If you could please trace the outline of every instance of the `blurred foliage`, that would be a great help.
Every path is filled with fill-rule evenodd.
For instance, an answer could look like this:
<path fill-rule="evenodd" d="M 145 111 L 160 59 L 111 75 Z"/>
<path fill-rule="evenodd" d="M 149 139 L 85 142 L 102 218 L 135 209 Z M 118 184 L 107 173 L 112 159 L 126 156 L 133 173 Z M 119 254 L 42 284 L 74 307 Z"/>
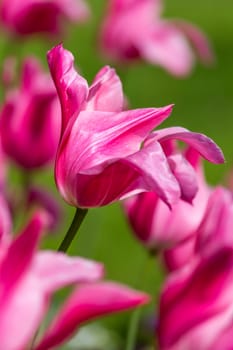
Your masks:
<path fill-rule="evenodd" d="M 233 33 L 233 1 L 225 0 L 224 4 L 216 0 L 198 0 L 194 1 L 178 0 L 166 0 L 164 13 L 166 17 L 179 18 L 192 22 L 204 30 L 211 40 L 216 56 L 216 61 L 213 67 L 203 67 L 198 62 L 191 76 L 184 79 L 176 79 L 158 67 L 153 66 L 140 62 L 128 68 L 121 67 L 118 71 L 122 78 L 125 93 L 129 100 L 131 108 L 155 106 L 161 106 L 166 104 L 175 103 L 174 111 L 170 119 L 163 124 L 167 126 L 182 126 L 195 131 L 205 133 L 216 141 L 223 150 L 226 158 L 226 165 L 216 166 L 212 164 L 205 164 L 209 182 L 214 184 L 224 180 L 226 172 L 231 168 L 233 159 L 232 133 L 233 127 L 233 89 L 232 85 L 233 73 L 233 47 L 232 43 Z M 143 281 L 142 266 L 147 258 L 145 250 L 133 236 L 128 227 L 119 203 L 103 208 L 90 210 L 84 223 L 69 252 L 73 255 L 81 255 L 101 261 L 106 265 L 107 278 L 123 282 L 139 289 L 144 289 L 148 291 L 154 296 L 158 295 L 163 273 L 161 267 L 151 259 L 148 265 L 146 276 L 147 281 Z M 107 1 L 95 0 L 89 0 L 93 15 L 91 21 L 81 26 L 67 27 L 67 35 L 64 39 L 64 46 L 73 52 L 76 58 L 76 63 L 82 73 L 90 82 L 103 63 L 101 56 L 98 50 L 98 36 L 99 26 Z M 40 57 L 46 66 L 46 51 L 58 42 L 32 38 L 28 41 L 15 43 L 14 47 L 7 47 L 8 52 L 17 52 L 22 57 L 34 54 Z M 71 221 L 74 210 L 61 201 L 65 213 L 60 232 L 52 235 L 44 241 L 44 247 L 56 249 L 65 233 L 67 224 Z M 126 330 L 125 325 L 130 314 L 126 313 L 122 316 L 105 319 L 110 327 L 118 327 L 124 338 Z M 55 188 L 52 172 L 50 168 L 45 174 L 35 174 L 35 181 Z M 2 59 L 6 46 L 2 37 L 0 54 Z M 13 174 L 12 179 L 17 183 L 19 177 Z M 155 307 L 153 301 L 151 309 Z"/>

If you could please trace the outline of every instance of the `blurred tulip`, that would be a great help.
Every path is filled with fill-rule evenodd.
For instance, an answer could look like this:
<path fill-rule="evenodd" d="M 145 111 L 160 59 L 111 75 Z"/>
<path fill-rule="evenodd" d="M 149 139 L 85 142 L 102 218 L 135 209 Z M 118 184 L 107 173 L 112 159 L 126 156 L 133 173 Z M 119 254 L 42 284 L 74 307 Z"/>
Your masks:
<path fill-rule="evenodd" d="M 89 10 L 84 0 L 25 0 L 24 1 L 16 0 L 6 1 L 8 0 L 2 0 L 0 7 L 0 19 L 6 30 L 15 35 L 23 36 L 31 34 L 40 33 L 51 34 L 53 35 L 62 33 L 64 29 L 63 22 L 66 20 L 76 22 L 85 20 L 89 15 Z"/>
<path fill-rule="evenodd" d="M 181 267 L 188 263 L 192 262 L 192 258 L 209 254 L 221 246 L 233 246 L 233 237 L 232 233 L 233 227 L 233 197 L 232 192 L 220 186 L 212 190 L 209 195 L 208 201 L 205 209 L 203 213 L 201 222 L 192 233 L 191 237 L 177 246 L 164 252 L 164 256 L 167 267 L 170 271 Z"/>
<path fill-rule="evenodd" d="M 24 63 L 20 87 L 16 90 L 7 92 L 6 100 L 1 110 L 0 129 L 3 149 L 8 156 L 16 162 L 20 166 L 30 170 L 36 168 L 43 166 L 54 159 L 57 148 L 60 131 L 61 114 L 56 92 L 52 80 L 48 74 L 44 73 L 38 62 L 32 58 L 28 58 Z"/>
<path fill-rule="evenodd" d="M 194 53 L 205 63 L 211 63 L 213 60 L 213 54 L 207 39 L 203 33 L 195 26 L 183 21 L 164 20 L 161 18 L 162 6 L 162 0 L 110 0 L 108 10 L 103 24 L 100 41 L 103 52 L 112 59 L 125 62 L 141 58 L 153 64 L 160 65 L 170 73 L 176 76 L 184 76 L 190 73 L 194 62 Z"/>
<path fill-rule="evenodd" d="M 74 70 L 72 54 L 60 45 L 51 50 L 48 54 L 49 66 L 59 95 L 62 108 L 62 132 L 55 165 L 55 174 L 57 186 L 62 196 L 69 204 L 79 207 L 93 207 L 106 205 L 112 202 L 126 198 L 133 194 L 148 191 L 154 191 L 171 207 L 181 196 L 190 201 L 195 196 L 197 188 L 195 181 L 189 181 L 188 176 L 193 175 L 192 167 L 185 163 L 179 158 L 172 156 L 167 158 L 162 145 L 173 139 L 178 139 L 187 143 L 194 147 L 208 160 L 218 163 L 223 161 L 222 153 L 212 140 L 203 135 L 190 132 L 182 128 L 170 128 L 156 131 L 152 133 L 151 130 L 161 123 L 171 112 L 172 107 L 168 106 L 161 108 L 146 108 L 121 112 L 124 104 L 123 92 L 120 81 L 114 70 L 104 67 L 97 75 L 89 89 L 87 82 Z M 179 166 L 182 162 L 182 172 Z"/>
<path fill-rule="evenodd" d="M 75 329 L 85 322 L 99 316 L 135 307 L 148 302 L 148 296 L 119 284 L 108 282 L 93 283 L 103 277 L 103 268 L 101 264 L 77 257 L 69 257 L 62 253 L 47 251 L 37 251 L 38 242 L 43 230 L 48 228 L 50 217 L 43 212 L 36 212 L 29 224 L 19 236 L 7 245 L 0 245 L 1 250 L 0 259 L 0 283 L 1 287 L 0 304 L 0 342 L 2 349 L 17 350 L 25 349 L 30 345 L 31 349 L 53 349 L 62 343 L 74 333 Z M 52 325 L 45 333 L 38 346 L 31 344 L 48 310 L 53 293 L 67 285 L 80 283 L 64 306 Z"/>
<path fill-rule="evenodd" d="M 195 350 L 232 349 L 232 337 L 229 337 L 229 329 L 232 328 L 233 305 L 232 301 L 233 285 L 233 247 L 222 247 L 213 253 L 198 260 L 195 264 L 187 266 L 186 268 L 170 275 L 163 289 L 160 302 L 160 317 L 158 329 L 159 343 L 159 349 L 173 350 L 182 349 Z M 217 343 L 220 347 L 215 347 Z"/>
<path fill-rule="evenodd" d="M 198 154 L 195 150 L 190 148 L 186 154 L 179 153 L 183 160 L 183 164 L 188 164 L 194 172 L 194 165 L 196 171 L 198 192 L 191 204 L 187 200 L 181 199 L 170 208 L 153 192 L 142 193 L 125 200 L 124 205 L 129 221 L 137 238 L 138 238 L 146 245 L 149 250 L 156 252 L 176 246 L 192 236 L 200 223 L 206 207 L 210 191 L 208 186 L 205 181 Z M 195 176 L 194 178 L 188 174 L 187 180 L 191 182 L 195 182 Z M 179 150 L 176 147 L 172 150 L 168 150 L 178 154 Z M 187 173 L 183 171 L 186 169 L 179 164 L 182 172 Z M 168 158 L 172 156 L 170 154 Z"/>
<path fill-rule="evenodd" d="M 146 294 L 140 293 L 125 287 L 122 285 L 111 282 L 94 282 L 87 284 L 81 284 L 73 293 L 67 301 L 52 324 L 51 326 L 45 334 L 44 338 L 41 342 L 34 350 L 44 350 L 53 349 L 62 343 L 73 334 L 74 330 L 85 322 L 92 320 L 100 316 L 117 312 L 138 306 L 148 302 L 149 298 Z"/>
<path fill-rule="evenodd" d="M 203 219 L 197 231 L 196 253 L 201 255 L 205 254 L 209 254 L 213 251 L 217 249 L 221 246 L 233 246 L 233 196 L 232 192 L 222 187 L 217 187 L 213 192 L 210 197 L 208 203 Z"/>

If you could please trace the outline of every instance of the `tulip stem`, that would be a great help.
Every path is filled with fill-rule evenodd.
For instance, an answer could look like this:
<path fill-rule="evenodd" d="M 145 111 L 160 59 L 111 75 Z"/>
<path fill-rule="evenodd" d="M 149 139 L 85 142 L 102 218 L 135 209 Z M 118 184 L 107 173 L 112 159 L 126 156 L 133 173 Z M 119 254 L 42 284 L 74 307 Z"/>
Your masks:
<path fill-rule="evenodd" d="M 139 327 L 139 323 L 142 311 L 141 307 L 132 312 L 129 322 L 129 325 L 128 332 L 126 340 L 126 345 L 125 350 L 135 350 L 136 346 L 137 336 L 137 332 Z M 142 284 L 145 284 L 147 275 L 147 273 L 149 269 L 148 263 L 150 262 L 150 256 L 146 255 L 146 258 L 144 257 L 139 276 L 145 276 L 143 277 L 144 283 Z"/>
<path fill-rule="evenodd" d="M 88 211 L 88 209 L 85 209 L 77 208 L 72 222 L 65 236 L 58 249 L 58 251 L 65 252 L 67 251 L 71 244 L 84 219 Z"/>
<path fill-rule="evenodd" d="M 134 350 L 137 336 L 137 332 L 141 314 L 141 308 L 139 308 L 132 313 L 130 320 L 129 330 L 128 330 L 126 347 L 125 350 Z"/>

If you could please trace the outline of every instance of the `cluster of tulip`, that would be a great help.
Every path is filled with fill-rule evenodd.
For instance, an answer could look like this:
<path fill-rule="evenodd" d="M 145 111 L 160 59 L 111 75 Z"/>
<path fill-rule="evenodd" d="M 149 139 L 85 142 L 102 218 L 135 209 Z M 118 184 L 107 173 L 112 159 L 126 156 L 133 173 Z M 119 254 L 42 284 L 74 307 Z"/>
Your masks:
<path fill-rule="evenodd" d="M 160 255 L 169 275 L 163 285 L 159 304 L 158 321 L 154 334 L 160 349 L 215 350 L 231 350 L 233 329 L 231 304 L 233 305 L 231 293 L 233 266 L 233 236 L 231 232 L 233 216 L 232 194 L 227 188 L 212 188 L 205 180 L 201 157 L 213 163 L 219 164 L 224 162 L 223 154 L 217 145 L 207 136 L 179 127 L 156 129 L 171 113 L 173 107 L 128 109 L 128 102 L 123 92 L 121 80 L 113 68 L 105 66 L 96 74 L 91 85 L 76 70 L 72 53 L 59 44 L 48 52 L 47 57 L 50 74 L 46 72 L 36 57 L 25 57 L 19 78 L 16 70 L 17 56 L 6 56 L 2 65 L 3 99 L 0 112 L 1 160 L 0 191 L 0 350 L 20 350 L 24 349 L 45 350 L 57 348 L 67 341 L 82 324 L 100 316 L 140 306 L 149 302 L 150 298 L 146 293 L 137 291 L 116 282 L 103 282 L 104 268 L 102 264 L 82 258 L 68 256 L 66 252 L 89 208 L 100 207 L 121 200 L 126 215 L 134 233 L 153 257 Z M 103 21 L 99 36 L 99 49 L 104 57 L 127 66 L 133 61 L 143 59 L 162 67 L 175 76 L 185 76 L 192 70 L 195 53 L 205 64 L 213 61 L 213 54 L 206 37 L 197 27 L 182 20 L 165 20 L 162 16 L 162 0 L 110 0 Z M 91 12 L 85 0 L 2 0 L 0 6 L 0 21 L 7 41 L 14 42 L 36 34 L 59 40 L 64 34 L 64 24 L 69 21 L 76 22 L 87 20 Z M 66 202 L 77 209 L 74 219 L 58 251 L 42 250 L 37 248 L 43 232 L 55 229 L 60 214 L 56 201 L 43 189 L 33 186 L 30 175 L 54 162 L 54 172 L 57 190 Z M 41 326 L 51 304 L 53 294 L 68 284 L 75 287 L 49 326 L 42 333 Z M 25 175 L 21 193 L 13 196 L 8 175 L 8 162 L 16 164 Z M 30 212 L 31 216 L 15 238 L 13 234 L 18 213 Z M 135 341 L 131 332 L 126 343 L 127 350 L 135 349 Z M 180 148 L 179 141 L 186 144 Z"/>

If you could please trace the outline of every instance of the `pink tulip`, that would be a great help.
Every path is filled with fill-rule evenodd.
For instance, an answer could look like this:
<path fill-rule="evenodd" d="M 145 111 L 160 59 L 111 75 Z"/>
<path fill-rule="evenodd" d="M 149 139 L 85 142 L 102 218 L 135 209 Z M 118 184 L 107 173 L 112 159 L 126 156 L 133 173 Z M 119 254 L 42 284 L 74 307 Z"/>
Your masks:
<path fill-rule="evenodd" d="M 6 99 L 1 111 L 1 116 L 0 125 L 3 149 L 7 155 L 23 168 L 31 169 L 46 165 L 54 159 L 57 148 L 60 130 L 61 115 L 56 92 L 52 80 L 46 72 L 45 74 L 36 59 L 28 58 L 24 63 L 20 88 L 8 92 Z"/>
<path fill-rule="evenodd" d="M 166 269 L 169 273 L 170 272 L 180 269 L 189 264 L 193 263 L 193 260 L 196 259 L 195 247 L 196 243 L 196 234 L 192 233 L 188 239 L 184 241 L 179 243 L 175 246 L 171 248 L 167 249 L 164 250 L 163 255 L 163 262 L 165 263 Z"/>
<path fill-rule="evenodd" d="M 208 256 L 205 256 L 195 264 L 173 274 L 169 277 L 163 289 L 160 302 L 160 317 L 158 329 L 159 343 L 159 349 L 164 350 L 170 350 L 185 349 L 194 350 L 199 349 L 203 350 L 232 349 L 232 338 L 229 333 L 232 328 L 233 304 L 232 300 L 233 288 L 233 247 L 223 247 Z M 220 347 L 215 347 L 217 343 Z"/>
<path fill-rule="evenodd" d="M 79 282 L 96 280 L 102 276 L 103 270 L 101 265 L 78 258 L 70 258 L 61 253 L 49 252 L 36 252 L 36 248 L 41 231 L 48 225 L 48 218 L 43 214 L 37 213 L 22 234 L 17 237 L 7 248 L 0 262 L 1 297 L 0 298 L 0 342 L 2 349 L 19 350 L 26 347 L 33 338 L 48 308 L 50 297 L 54 291 L 68 284 Z"/>
<path fill-rule="evenodd" d="M 82 323 L 102 315 L 132 308 L 148 302 L 148 296 L 119 284 L 107 282 L 94 282 L 103 277 L 103 268 L 101 264 L 77 257 L 69 257 L 62 253 L 47 251 L 37 251 L 37 246 L 42 230 L 48 227 L 50 218 L 42 212 L 37 212 L 23 232 L 17 238 L 7 245 L 0 246 L 4 251 L 0 255 L 0 283 L 1 287 L 0 302 L 0 343 L 2 349 L 19 350 L 28 348 L 33 349 L 53 349 L 69 338 Z M 74 292 L 64 305 L 57 317 L 40 341 L 38 347 L 36 344 L 32 345 L 33 340 L 48 310 L 53 293 L 67 285 L 79 283 Z"/>
<path fill-rule="evenodd" d="M 213 54 L 206 37 L 197 27 L 183 21 L 164 20 L 161 18 L 162 6 L 162 0 L 111 0 L 108 9 L 103 25 L 101 36 L 101 44 L 103 52 L 112 59 L 125 62 L 141 58 L 153 64 L 160 65 L 170 73 L 176 76 L 184 76 L 191 72 L 194 61 L 194 53 L 205 63 L 210 63 L 213 59 Z"/>
<path fill-rule="evenodd" d="M 198 192 L 191 204 L 187 202 L 187 198 L 181 199 L 170 209 L 154 192 L 141 193 L 126 200 L 124 204 L 129 221 L 137 238 L 138 238 L 146 245 L 149 250 L 158 251 L 176 246 L 189 239 L 194 233 L 201 221 L 206 207 L 209 194 L 209 188 L 205 182 L 201 165 L 197 158 L 200 157 L 195 150 L 191 149 L 185 155 L 179 154 L 183 163 L 179 163 L 181 174 L 186 175 L 185 168 L 190 166 L 194 172 L 193 165 L 196 169 L 198 182 Z M 188 185 L 196 181 L 191 172 L 187 174 Z M 167 158 L 171 159 L 171 155 Z"/>
<path fill-rule="evenodd" d="M 202 255 L 210 254 L 213 251 L 217 249 L 221 246 L 233 246 L 233 199 L 232 192 L 226 189 L 221 187 L 217 187 L 213 192 L 210 197 L 208 203 L 203 219 L 197 231 L 196 253 Z"/>
<path fill-rule="evenodd" d="M 195 181 L 191 183 L 187 179 L 187 174 L 191 174 L 191 167 L 183 164 L 183 171 L 180 173 L 178 164 L 180 160 L 175 157 L 167 158 L 162 145 L 175 138 L 188 143 L 198 150 L 208 160 L 218 163 L 223 161 L 222 153 L 212 141 L 203 135 L 190 132 L 182 128 L 171 128 L 153 132 L 150 131 L 171 114 L 171 106 L 160 108 L 148 108 L 132 110 L 122 112 L 124 101 L 120 80 L 114 71 L 108 67 L 104 67 L 96 76 L 93 83 L 89 89 L 86 80 L 74 70 L 72 54 L 60 45 L 51 50 L 48 54 L 49 65 L 60 99 L 62 110 L 62 128 L 60 142 L 55 165 L 55 175 L 57 186 L 62 196 L 69 204 L 79 207 L 91 207 L 102 206 L 128 197 L 133 194 L 149 191 L 154 191 L 170 206 L 182 196 L 190 201 L 197 189 Z"/>
<path fill-rule="evenodd" d="M 64 30 L 63 23 L 65 19 L 73 22 L 86 20 L 89 15 L 89 10 L 84 0 L 25 0 L 24 1 L 16 0 L 6 1 L 8 0 L 2 0 L 0 7 L 0 19 L 3 25 L 10 33 L 21 36 L 38 33 L 59 34 Z"/>
<path fill-rule="evenodd" d="M 165 261 L 167 266 L 170 271 L 181 267 L 188 263 L 192 262 L 192 258 L 196 258 L 208 254 L 222 246 L 233 246 L 233 237 L 232 233 L 233 225 L 233 206 L 232 193 L 228 190 L 222 187 L 218 187 L 209 194 L 208 200 L 205 210 L 203 212 L 202 219 L 199 225 L 194 229 L 191 237 L 187 240 L 178 246 L 164 252 Z M 190 215 L 188 218 L 194 217 Z"/>
<path fill-rule="evenodd" d="M 38 345 L 35 350 L 47 350 L 51 348 L 53 349 L 59 345 L 72 335 L 75 329 L 87 321 L 92 320 L 99 316 L 109 314 L 141 305 L 148 302 L 148 298 L 145 294 L 137 292 L 115 283 L 109 282 L 98 282 L 100 283 L 81 284 L 81 287 L 77 288 L 67 301 L 46 333 L 43 340 Z"/>

